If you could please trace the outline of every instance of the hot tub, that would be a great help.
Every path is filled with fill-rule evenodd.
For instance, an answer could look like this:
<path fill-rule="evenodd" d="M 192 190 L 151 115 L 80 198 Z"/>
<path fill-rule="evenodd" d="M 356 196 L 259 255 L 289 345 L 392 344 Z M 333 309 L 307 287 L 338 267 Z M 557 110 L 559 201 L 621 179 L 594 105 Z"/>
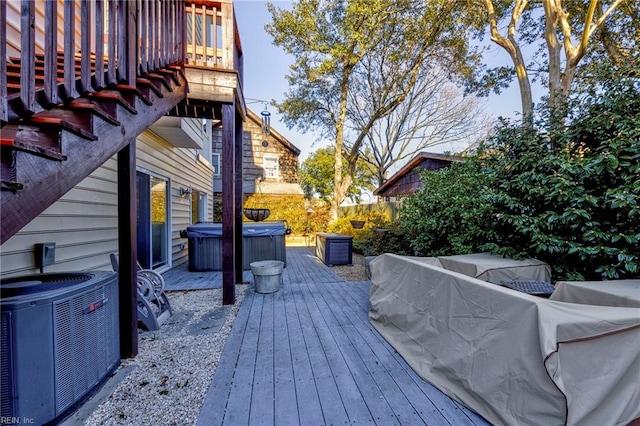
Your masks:
<path fill-rule="evenodd" d="M 249 270 L 251 262 L 266 260 L 278 260 L 286 263 L 286 247 L 285 242 L 286 234 L 290 232 L 285 221 L 269 221 L 271 222 L 243 223 L 243 259 L 242 266 L 244 270 Z M 188 266 L 190 271 L 222 271 L 222 223 L 198 223 L 187 227 L 189 258 Z"/>

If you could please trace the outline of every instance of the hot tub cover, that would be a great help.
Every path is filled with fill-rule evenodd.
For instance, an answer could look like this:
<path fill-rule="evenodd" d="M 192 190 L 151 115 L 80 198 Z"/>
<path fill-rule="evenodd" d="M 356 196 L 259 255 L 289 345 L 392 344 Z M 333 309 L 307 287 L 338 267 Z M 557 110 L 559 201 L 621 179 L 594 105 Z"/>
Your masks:
<path fill-rule="evenodd" d="M 479 413 L 492 423 L 506 425 L 625 425 L 640 416 L 640 308 L 593 306 L 553 301 L 518 292 L 414 259 L 385 253 L 371 261 L 370 322 L 404 358 L 415 371 L 446 394 Z"/>
<path fill-rule="evenodd" d="M 286 228 L 283 221 L 275 221 L 271 222 L 249 223 L 243 223 L 243 237 L 258 236 L 277 236 L 286 234 Z M 222 237 L 222 223 L 197 223 L 187 227 L 187 238 Z"/>

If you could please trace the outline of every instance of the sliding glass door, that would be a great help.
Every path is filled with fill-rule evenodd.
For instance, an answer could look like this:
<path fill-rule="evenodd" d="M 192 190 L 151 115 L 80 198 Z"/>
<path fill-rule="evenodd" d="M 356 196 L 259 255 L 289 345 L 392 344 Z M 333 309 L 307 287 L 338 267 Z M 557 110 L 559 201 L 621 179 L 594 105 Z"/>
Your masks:
<path fill-rule="evenodd" d="M 169 265 L 169 183 L 168 179 L 137 171 L 137 241 L 138 261 L 144 269 L 157 269 Z"/>

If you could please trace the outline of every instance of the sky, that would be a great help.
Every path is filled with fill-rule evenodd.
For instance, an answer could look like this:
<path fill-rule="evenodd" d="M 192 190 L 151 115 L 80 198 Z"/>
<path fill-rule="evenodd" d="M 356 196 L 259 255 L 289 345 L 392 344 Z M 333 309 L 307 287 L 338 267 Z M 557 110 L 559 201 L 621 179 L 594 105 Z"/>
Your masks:
<path fill-rule="evenodd" d="M 283 101 L 288 88 L 286 77 L 289 71 L 289 65 L 293 63 L 293 57 L 287 54 L 280 48 L 272 44 L 273 39 L 264 29 L 265 25 L 271 21 L 271 15 L 267 10 L 265 1 L 255 0 L 234 0 L 234 6 L 243 50 L 244 68 L 244 94 L 248 108 L 259 114 L 264 108 L 264 102 Z M 309 133 L 303 134 L 293 129 L 288 129 L 273 106 L 268 106 L 271 116 L 271 127 L 280 133 L 301 150 L 300 163 L 306 159 L 311 152 L 330 144 L 329 140 L 316 141 L 316 137 Z M 485 99 L 487 110 L 497 117 L 516 118 L 520 110 L 520 99 L 517 84 L 514 84 L 499 95 L 492 95 Z M 497 46 L 493 46 L 485 56 L 488 62 L 498 64 L 510 64 L 508 56 Z M 287 1 L 271 1 L 278 7 L 287 8 L 291 3 Z M 445 146 L 432 148 L 436 153 L 451 149 Z"/>

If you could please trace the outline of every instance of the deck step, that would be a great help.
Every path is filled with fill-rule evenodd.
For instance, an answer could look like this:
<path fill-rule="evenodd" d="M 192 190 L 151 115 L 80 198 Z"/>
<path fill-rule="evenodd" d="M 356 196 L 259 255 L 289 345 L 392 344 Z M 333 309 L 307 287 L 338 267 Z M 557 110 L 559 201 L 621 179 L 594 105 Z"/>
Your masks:
<path fill-rule="evenodd" d="M 116 116 L 116 105 L 119 104 L 132 114 L 137 114 L 134 99 L 135 95 L 124 96 L 121 91 L 108 89 L 89 94 L 88 98 L 101 104 L 103 109 L 111 114 L 111 115 Z"/>
<path fill-rule="evenodd" d="M 136 86 L 132 85 L 120 84 L 115 85 L 115 90 L 116 90 L 121 92 L 123 97 L 128 100 L 131 99 L 131 104 L 135 105 L 134 100 L 132 100 L 136 97 L 140 98 L 144 103 L 150 106 L 154 103 L 148 97 L 149 90 L 142 91 L 141 89 Z"/>
<path fill-rule="evenodd" d="M 85 112 L 81 112 L 59 109 L 52 109 L 54 110 L 44 111 L 34 115 L 28 119 L 28 123 L 41 127 L 57 127 L 68 131 L 88 140 L 94 141 L 99 138 L 92 133 L 92 118 L 91 114 Z"/>
<path fill-rule="evenodd" d="M 149 78 L 138 77 L 136 80 L 136 84 L 141 91 L 148 97 L 149 91 L 153 91 L 158 98 L 164 98 L 161 88 L 162 84 L 157 82 L 157 84 Z"/>
<path fill-rule="evenodd" d="M 181 86 L 181 83 L 179 78 L 178 77 L 178 71 L 171 69 L 160 69 L 153 71 L 159 74 L 163 75 L 172 79 L 176 86 Z"/>
<path fill-rule="evenodd" d="M 25 125 L 7 125 L 1 128 L 0 144 L 3 152 L 11 150 L 17 150 L 31 153 L 32 154 L 58 161 L 64 161 L 67 157 L 60 150 L 60 146 L 59 135 L 55 132 L 45 130 L 37 127 Z"/>
<path fill-rule="evenodd" d="M 168 91 L 172 92 L 173 90 L 169 81 L 169 77 L 158 73 L 154 71 L 144 75 L 143 77 L 150 80 L 160 90 L 163 85 Z"/>
<path fill-rule="evenodd" d="M 120 122 L 116 119 L 116 114 L 106 110 L 99 103 L 87 98 L 77 98 L 64 107 L 74 111 L 81 111 L 88 112 L 97 116 L 108 122 L 113 125 L 120 126 Z"/>

